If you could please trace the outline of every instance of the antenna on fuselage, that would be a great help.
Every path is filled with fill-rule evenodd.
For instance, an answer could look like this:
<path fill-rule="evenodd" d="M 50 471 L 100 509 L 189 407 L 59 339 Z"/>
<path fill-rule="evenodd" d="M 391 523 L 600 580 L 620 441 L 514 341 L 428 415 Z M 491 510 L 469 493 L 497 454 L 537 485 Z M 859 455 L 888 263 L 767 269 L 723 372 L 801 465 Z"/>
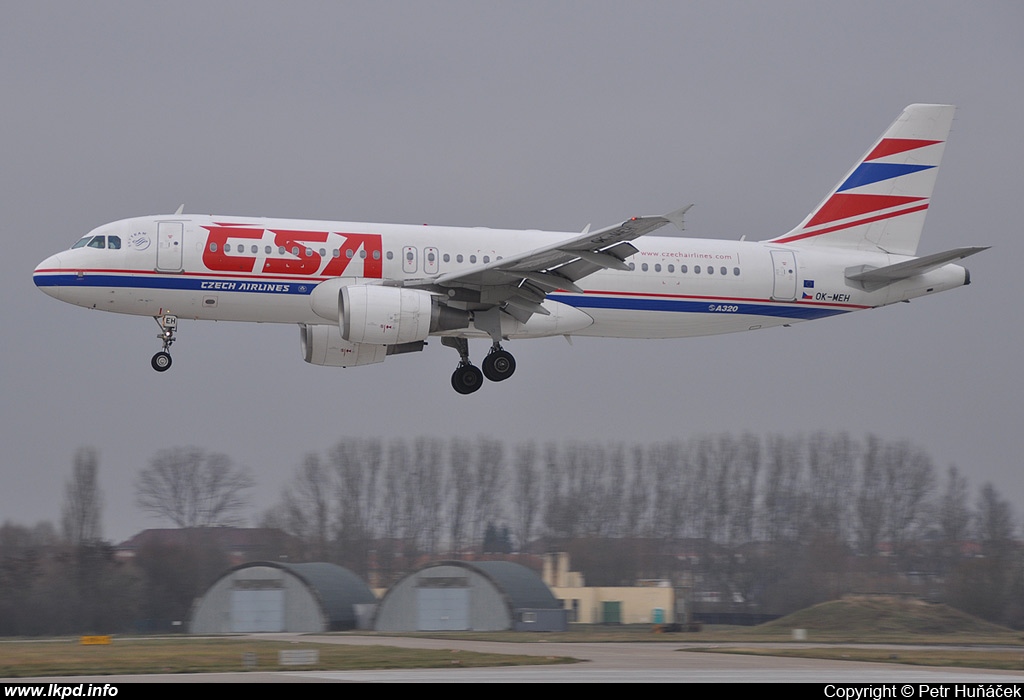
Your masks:
<path fill-rule="evenodd" d="M 184 204 L 182 203 L 177 209 L 174 214 L 176 216 L 180 216 L 183 212 Z"/>

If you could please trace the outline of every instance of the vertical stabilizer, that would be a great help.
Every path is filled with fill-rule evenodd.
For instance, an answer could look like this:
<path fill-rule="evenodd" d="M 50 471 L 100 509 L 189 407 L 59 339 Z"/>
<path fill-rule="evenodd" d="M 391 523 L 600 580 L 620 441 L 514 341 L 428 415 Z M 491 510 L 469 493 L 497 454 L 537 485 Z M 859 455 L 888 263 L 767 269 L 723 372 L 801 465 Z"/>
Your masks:
<path fill-rule="evenodd" d="M 907 107 L 898 118 L 819 205 L 792 231 L 771 241 L 778 243 L 798 243 L 802 246 L 827 246 L 868 250 L 881 250 L 893 254 L 915 255 L 955 109 L 952 105 L 913 104 Z"/>

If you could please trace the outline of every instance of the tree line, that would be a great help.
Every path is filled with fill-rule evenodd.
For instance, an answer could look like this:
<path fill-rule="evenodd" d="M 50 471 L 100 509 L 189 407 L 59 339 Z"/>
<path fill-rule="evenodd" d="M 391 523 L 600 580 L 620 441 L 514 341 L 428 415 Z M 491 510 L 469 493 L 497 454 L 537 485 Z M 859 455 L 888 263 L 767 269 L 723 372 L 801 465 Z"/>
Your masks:
<path fill-rule="evenodd" d="M 1014 509 L 989 482 L 974 491 L 957 466 L 937 470 L 926 452 L 906 442 L 819 432 L 805 436 L 727 434 L 645 444 L 523 441 L 511 444 L 491 438 L 344 439 L 322 453 L 306 453 L 284 487 L 277 504 L 254 519 L 249 517 L 252 474 L 226 456 L 191 447 L 160 450 L 135 479 L 136 506 L 189 532 L 251 521 L 289 533 L 288 544 L 271 544 L 261 556 L 299 561 L 330 561 L 344 565 L 376 585 L 388 585 L 430 558 L 568 551 L 589 585 L 631 585 L 641 579 L 661 579 L 745 611 L 781 614 L 849 592 L 910 593 L 944 601 L 993 621 L 1024 627 L 1024 613 L 1017 602 L 1023 589 Z M 190 603 L 229 565 L 226 552 L 198 536 L 186 547 L 155 547 L 124 562 L 102 538 L 96 451 L 80 449 L 65 487 L 59 530 L 50 524 L 0 526 L 0 634 L 140 628 L 186 617 Z"/>
<path fill-rule="evenodd" d="M 425 555 L 462 555 L 503 531 L 513 550 L 536 553 L 565 550 L 590 585 L 631 585 L 640 579 L 666 579 L 745 609 L 781 614 L 849 592 L 898 592 L 944 600 L 988 619 L 1015 624 L 1024 623 L 1014 597 L 1021 589 L 1014 509 L 989 482 L 973 494 L 964 475 L 954 465 L 939 471 L 927 453 L 905 441 L 888 441 L 872 435 L 858 440 L 846 434 L 817 433 L 805 436 L 730 434 L 644 444 L 503 442 L 489 438 L 345 439 L 323 454 L 308 453 L 263 523 L 290 532 L 303 545 L 302 558 L 335 561 L 387 585 Z"/>

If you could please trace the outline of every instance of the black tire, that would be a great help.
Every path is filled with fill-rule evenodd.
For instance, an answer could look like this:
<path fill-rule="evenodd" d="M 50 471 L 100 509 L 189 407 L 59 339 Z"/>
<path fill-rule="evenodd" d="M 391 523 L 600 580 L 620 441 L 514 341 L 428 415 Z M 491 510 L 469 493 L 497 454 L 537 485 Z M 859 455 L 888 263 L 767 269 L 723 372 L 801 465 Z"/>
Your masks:
<path fill-rule="evenodd" d="M 151 364 L 154 370 L 159 372 L 163 372 L 170 368 L 172 361 L 171 356 L 166 352 L 161 351 L 157 353 L 152 357 Z"/>
<path fill-rule="evenodd" d="M 456 369 L 452 376 L 452 387 L 459 393 L 465 395 L 475 392 L 480 388 L 483 382 L 483 375 L 480 369 L 472 365 L 466 365 Z"/>
<path fill-rule="evenodd" d="M 482 363 L 483 373 L 490 381 L 497 382 L 502 381 L 512 376 L 516 368 L 516 363 L 514 358 L 509 352 L 502 350 L 498 350 L 487 355 Z"/>

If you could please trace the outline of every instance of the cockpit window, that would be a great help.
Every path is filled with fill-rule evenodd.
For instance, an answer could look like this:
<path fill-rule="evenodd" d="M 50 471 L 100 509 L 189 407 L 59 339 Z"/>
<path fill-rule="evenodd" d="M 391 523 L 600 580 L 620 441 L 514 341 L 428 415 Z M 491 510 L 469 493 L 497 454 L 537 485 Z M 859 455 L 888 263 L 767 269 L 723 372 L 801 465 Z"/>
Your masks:
<path fill-rule="evenodd" d="M 86 247 L 97 249 L 105 249 L 120 250 L 122 246 L 122 242 L 120 237 L 115 235 L 106 236 L 102 235 L 90 235 L 82 238 L 73 245 L 71 249 L 76 249 Z"/>

